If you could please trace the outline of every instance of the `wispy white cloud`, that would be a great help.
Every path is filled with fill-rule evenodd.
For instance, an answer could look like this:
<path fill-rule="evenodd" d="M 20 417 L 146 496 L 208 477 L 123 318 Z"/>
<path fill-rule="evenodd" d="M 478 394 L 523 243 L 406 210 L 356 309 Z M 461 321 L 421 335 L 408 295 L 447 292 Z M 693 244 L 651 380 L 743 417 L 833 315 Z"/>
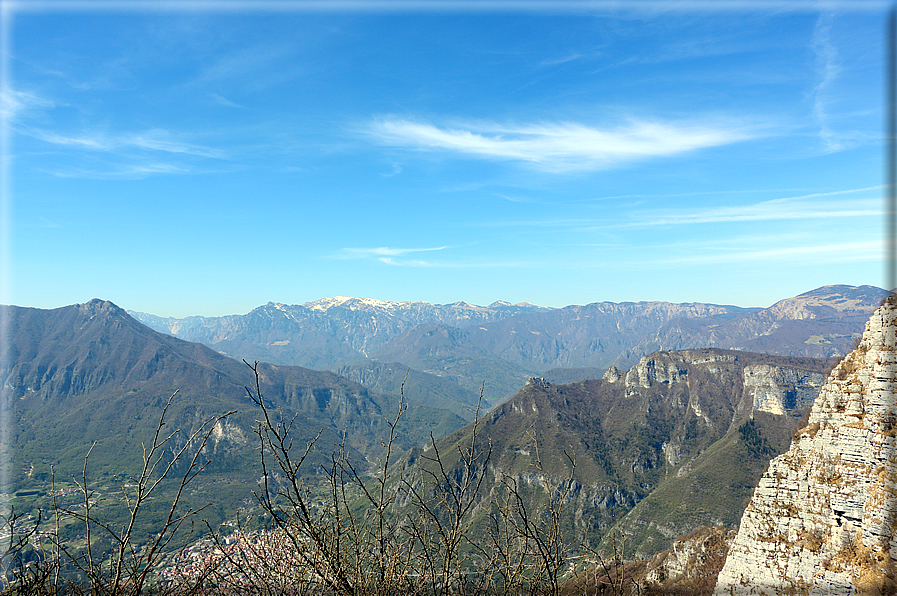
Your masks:
<path fill-rule="evenodd" d="M 34 138 L 55 145 L 72 146 L 97 151 L 120 151 L 128 148 L 219 159 L 227 158 L 225 152 L 218 149 L 190 143 L 180 140 L 173 134 L 167 130 L 156 129 L 143 132 L 117 135 L 108 135 L 100 133 L 91 133 L 80 135 L 66 135 L 40 129 L 26 128 L 18 131 Z"/>
<path fill-rule="evenodd" d="M 226 159 L 226 153 L 219 149 L 193 143 L 183 140 L 183 136 L 164 129 L 152 129 L 144 131 L 115 134 L 110 134 L 103 131 L 92 131 L 76 133 L 68 133 L 31 126 L 22 122 L 18 122 L 14 129 L 18 133 L 53 145 L 70 147 L 101 152 L 120 152 L 128 150 L 140 150 L 218 159 Z M 56 106 L 55 102 L 29 92 L 13 90 L 0 91 L 0 115 L 7 122 L 14 123 L 23 120 L 23 116 L 33 112 L 50 110 Z"/>
<path fill-rule="evenodd" d="M 357 258 L 380 257 L 387 257 L 404 256 L 411 253 L 440 251 L 449 247 L 447 246 L 424 248 L 391 248 L 387 247 L 367 248 L 343 248 L 337 255 L 338 258 Z"/>
<path fill-rule="evenodd" d="M 787 260 L 813 259 L 820 262 L 833 263 L 881 261 L 885 245 L 880 241 L 868 241 L 864 242 L 855 242 L 783 247 L 764 249 L 758 249 L 753 247 L 737 250 L 716 248 L 703 250 L 699 253 L 679 257 L 652 259 L 652 264 L 672 265 L 703 264 L 714 265 L 734 263 L 759 262 L 781 262 Z"/>
<path fill-rule="evenodd" d="M 116 58 L 104 62 L 91 78 L 87 80 L 76 80 L 71 82 L 73 87 L 81 91 L 108 91 L 126 89 L 133 89 L 137 84 L 137 78 L 128 68 L 128 60 L 124 58 Z"/>
<path fill-rule="evenodd" d="M 26 91 L 9 89 L 5 90 L 0 90 L 0 115 L 5 121 L 9 122 L 20 116 L 32 111 L 49 109 L 54 107 L 54 102 L 47 99 Z"/>
<path fill-rule="evenodd" d="M 882 186 L 800 195 L 724 207 L 664 209 L 648 209 L 642 199 L 636 202 L 641 205 L 636 211 L 629 206 L 625 212 L 611 218 L 604 217 L 592 218 L 588 217 L 477 221 L 469 225 L 476 227 L 499 228 L 513 228 L 576 229 L 581 231 L 619 229 L 633 229 L 654 227 L 713 223 L 770 221 L 781 220 L 837 219 L 847 217 L 881 217 L 883 201 L 877 194 L 883 190 Z M 622 195 L 602 199 L 639 198 L 651 199 L 698 195 L 726 194 L 726 190 L 718 193 L 709 192 L 664 194 Z M 630 221 L 618 221 L 627 215 L 631 217 Z M 862 195 L 853 198 L 846 195 Z"/>
<path fill-rule="evenodd" d="M 383 118 L 370 123 L 365 131 L 381 144 L 422 151 L 440 151 L 490 159 L 524 162 L 542 170 L 554 172 L 569 172 L 602 169 L 645 158 L 671 156 L 700 149 L 729 144 L 759 136 L 759 130 L 731 122 L 706 123 L 712 119 L 705 119 L 701 122 L 665 122 L 634 119 L 612 128 L 601 129 L 575 123 L 533 124 L 515 126 L 492 123 L 463 123 L 443 128 L 430 124 L 395 118 Z"/>
<path fill-rule="evenodd" d="M 223 106 L 236 108 L 245 109 L 245 106 L 241 105 L 230 100 L 218 94 L 210 93 L 209 97 L 216 103 Z"/>
<path fill-rule="evenodd" d="M 591 226 L 597 226 L 606 224 L 607 219 L 571 218 L 555 218 L 549 219 L 511 220 L 472 221 L 469 225 L 472 227 L 495 228 L 581 228 Z"/>
<path fill-rule="evenodd" d="M 507 268 L 528 266 L 532 264 L 519 261 L 503 261 L 459 260 L 453 261 L 445 260 L 431 261 L 407 257 L 416 253 L 437 252 L 452 248 L 448 246 L 438 246 L 440 247 L 406 248 L 378 247 L 374 248 L 344 248 L 329 257 L 340 260 L 351 259 L 364 259 L 378 262 L 387 265 L 401 267 L 460 269 Z"/>
<path fill-rule="evenodd" d="M 248 46 L 236 51 L 220 56 L 199 74 L 198 81 L 206 83 L 226 79 L 239 78 L 262 69 L 267 70 L 283 55 L 283 49 L 270 47 Z"/>
<path fill-rule="evenodd" d="M 830 11 L 820 15 L 815 23 L 812 46 L 816 59 L 816 83 L 813 90 L 813 115 L 819 128 L 819 135 L 826 152 L 835 152 L 844 148 L 844 141 L 835 134 L 830 127 L 828 120 L 826 95 L 830 88 L 841 72 L 841 65 L 837 49 L 832 42 L 830 34 L 833 20 L 833 15 Z"/>
<path fill-rule="evenodd" d="M 120 137 L 116 140 L 123 145 L 158 151 L 221 159 L 226 157 L 225 153 L 221 150 L 209 147 L 184 142 L 178 139 L 168 131 L 156 129 L 141 133 Z"/>
<path fill-rule="evenodd" d="M 408 255 L 425 252 L 435 252 L 445 250 L 447 246 L 440 247 L 406 248 L 377 247 L 373 248 L 344 248 L 331 257 L 335 259 L 365 259 L 374 260 L 387 265 L 396 266 L 421 267 L 431 267 L 435 264 L 424 260 L 403 258 Z"/>
<path fill-rule="evenodd" d="M 303 63 L 289 58 L 293 51 L 289 42 L 277 45 L 254 45 L 241 48 L 239 50 L 223 54 L 201 71 L 192 84 L 203 86 L 210 84 L 232 86 L 236 83 L 241 90 L 261 91 L 284 83 L 297 77 L 306 67 Z"/>
<path fill-rule="evenodd" d="M 532 204 L 536 204 L 540 202 L 528 197 L 512 196 L 500 193 L 493 193 L 497 196 L 509 202 L 515 203 Z"/>
<path fill-rule="evenodd" d="M 539 66 L 555 66 L 571 62 L 582 59 L 584 56 L 580 53 L 572 53 L 556 58 L 543 60 L 539 62 Z"/>
<path fill-rule="evenodd" d="M 80 178 L 104 180 L 137 180 L 159 174 L 188 174 L 190 170 L 181 166 L 163 163 L 141 163 L 133 164 L 112 165 L 103 169 L 95 168 L 68 167 L 47 171 L 48 174 L 61 178 Z"/>
<path fill-rule="evenodd" d="M 32 218 L 28 218 L 17 223 L 24 228 L 47 229 L 57 229 L 62 227 L 59 222 L 51 220 L 42 215 Z"/>
<path fill-rule="evenodd" d="M 686 39 L 681 39 L 660 44 L 655 48 L 644 48 L 618 61 L 603 65 L 599 70 L 617 69 L 642 64 L 661 64 L 713 57 L 728 56 L 759 51 L 769 48 L 760 42 L 741 39 L 733 39 L 729 36 L 711 32 L 705 34 L 696 34 Z M 679 80 L 687 80 L 698 76 L 703 80 L 713 77 L 719 80 L 722 76 L 728 82 L 743 74 L 733 68 L 722 72 L 711 69 L 706 72 L 696 72 L 684 73 L 679 70 L 673 70 L 671 75 Z M 760 73 L 750 73 L 754 76 L 759 75 L 765 77 L 769 76 L 766 71 Z M 776 73 L 776 77 L 781 77 L 781 73 Z M 753 79 L 752 83 L 757 83 L 758 79 Z"/>
<path fill-rule="evenodd" d="M 416 259 L 410 260 L 402 260 L 398 261 L 391 257 L 381 257 L 376 260 L 382 263 L 395 266 L 422 267 L 432 267 L 435 265 L 430 262 Z"/>
<path fill-rule="evenodd" d="M 393 163 L 391 171 L 386 173 L 381 174 L 382 177 L 392 177 L 397 175 L 402 172 L 402 168 L 398 163 Z"/>
<path fill-rule="evenodd" d="M 68 136 L 48 131 L 30 129 L 23 132 L 31 137 L 51 144 L 58 145 L 79 147 L 99 151 L 108 151 L 112 149 L 112 145 L 105 140 L 99 137 L 81 136 Z"/>
<path fill-rule="evenodd" d="M 882 213 L 882 203 L 879 197 L 869 199 L 868 194 L 874 191 L 879 191 L 882 187 L 865 188 L 781 198 L 743 205 L 690 210 L 644 212 L 646 219 L 620 224 L 620 227 L 646 227 L 693 224 L 782 220 L 831 219 L 849 217 L 880 217 Z M 843 196 L 862 192 L 867 193 L 866 197 L 846 200 Z M 837 195 L 838 199 L 827 199 Z"/>
<path fill-rule="evenodd" d="M 508 268 L 532 267 L 534 263 L 521 261 L 438 261 L 438 262 L 413 259 L 406 260 L 387 257 L 381 257 L 376 260 L 390 266 L 427 268 L 454 269 L 488 269 L 495 268 L 497 269 Z"/>

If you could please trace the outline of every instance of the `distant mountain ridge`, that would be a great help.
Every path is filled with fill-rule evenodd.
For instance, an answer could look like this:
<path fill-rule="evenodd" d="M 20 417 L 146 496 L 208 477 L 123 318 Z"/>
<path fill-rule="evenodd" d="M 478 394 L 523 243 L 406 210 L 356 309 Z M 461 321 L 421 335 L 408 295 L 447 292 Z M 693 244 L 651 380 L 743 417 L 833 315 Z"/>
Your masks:
<path fill-rule="evenodd" d="M 237 357 L 249 357 L 279 364 L 298 364 L 312 368 L 325 369 L 342 363 L 366 358 L 387 341 L 422 323 L 434 323 L 457 327 L 474 323 L 483 323 L 524 313 L 548 309 L 523 303 L 515 305 L 505 302 L 496 302 L 486 308 L 461 302 L 447 305 L 435 305 L 423 302 L 389 302 L 365 298 L 331 297 L 295 306 L 271 302 L 242 315 L 215 317 L 194 316 L 181 319 L 159 317 L 145 313 L 129 311 L 132 316 L 152 328 L 181 338 L 206 344 L 223 353 Z"/>
<path fill-rule="evenodd" d="M 777 302 L 768 308 L 725 321 L 693 319 L 689 320 L 679 319 L 666 323 L 621 354 L 615 363 L 619 366 L 627 366 L 645 354 L 662 349 L 687 349 L 698 345 L 784 355 L 828 358 L 844 355 L 852 349 L 852 344 L 861 336 L 866 320 L 890 293 L 882 289 L 871 286 L 858 286 L 833 285 L 820 288 Z"/>
<path fill-rule="evenodd" d="M 603 370 L 612 365 L 625 370 L 653 351 L 714 347 L 784 355 L 830 358 L 847 353 L 867 318 L 889 293 L 873 286 L 828 285 L 776 303 L 766 309 L 698 303 L 640 302 L 600 302 L 556 308 L 498 302 L 485 307 L 461 302 L 439 306 L 423 302 L 390 302 L 367 298 L 333 297 L 297 305 L 269 303 L 241 316 L 167 318 L 136 312 L 130 314 L 154 329 L 203 344 L 234 357 L 333 370 L 352 362 L 369 361 L 398 363 L 457 382 L 466 391 L 477 391 L 486 380 L 486 398 L 494 403 L 512 395 L 528 377 L 553 369 Z"/>

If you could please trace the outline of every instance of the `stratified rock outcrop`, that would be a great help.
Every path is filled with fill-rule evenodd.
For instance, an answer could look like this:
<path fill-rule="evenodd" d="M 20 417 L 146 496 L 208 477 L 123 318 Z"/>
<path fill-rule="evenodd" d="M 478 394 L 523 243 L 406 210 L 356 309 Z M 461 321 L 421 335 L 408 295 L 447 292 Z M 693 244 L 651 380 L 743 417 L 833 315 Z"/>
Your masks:
<path fill-rule="evenodd" d="M 737 531 L 723 526 L 704 526 L 674 540 L 670 550 L 659 553 L 648 563 L 643 583 L 660 593 L 674 593 L 677 588 L 683 591 L 689 589 L 696 591 L 702 588 L 712 587 L 712 583 L 704 583 L 714 581 L 722 568 L 729 548 Z"/>
<path fill-rule="evenodd" d="M 848 594 L 897 593 L 895 586 L 897 554 L 897 403 L 897 300 L 893 296 L 868 320 L 861 344 L 834 368 L 814 403 L 807 426 L 795 435 L 790 451 L 772 460 L 743 516 L 738 533 L 716 586 L 716 594 Z"/>
<path fill-rule="evenodd" d="M 811 405 L 817 396 L 825 380 L 824 374 L 799 369 L 778 367 L 764 364 L 747 366 L 744 371 L 744 392 L 753 398 L 753 410 L 779 415 L 783 415 L 790 411 Z"/>

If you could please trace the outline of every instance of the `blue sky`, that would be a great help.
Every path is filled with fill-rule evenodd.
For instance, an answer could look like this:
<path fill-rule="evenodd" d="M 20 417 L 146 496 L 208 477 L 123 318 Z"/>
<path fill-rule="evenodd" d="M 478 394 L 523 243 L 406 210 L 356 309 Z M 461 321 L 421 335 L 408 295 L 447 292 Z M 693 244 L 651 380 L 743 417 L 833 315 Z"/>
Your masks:
<path fill-rule="evenodd" d="M 339 294 L 399 301 L 490 303 L 499 300 L 557 306 L 603 301 L 670 300 L 761 306 L 830 283 L 882 285 L 882 85 L 885 4 L 828 4 L 824 11 L 803 3 L 600 3 L 265 3 L 265 11 L 244 3 L 5 3 L 4 122 L 4 303 L 50 308 L 103 297 L 126 308 L 168 316 L 240 314 L 268 301 L 295 304 Z"/>

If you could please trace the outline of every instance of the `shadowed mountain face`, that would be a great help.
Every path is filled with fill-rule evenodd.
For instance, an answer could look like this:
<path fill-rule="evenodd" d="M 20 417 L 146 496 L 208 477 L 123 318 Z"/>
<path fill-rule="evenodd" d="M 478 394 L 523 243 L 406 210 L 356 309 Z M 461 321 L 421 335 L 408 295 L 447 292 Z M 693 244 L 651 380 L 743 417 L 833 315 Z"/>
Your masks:
<path fill-rule="evenodd" d="M 453 379 L 466 390 L 479 394 L 481 390 L 489 402 L 496 403 L 512 395 L 532 376 L 536 373 L 536 369 L 528 369 L 514 362 L 502 359 L 476 343 L 476 339 L 464 330 L 444 325 L 421 324 L 382 346 L 373 356 L 378 359 L 399 362 L 421 371 Z"/>
<path fill-rule="evenodd" d="M 717 317 L 726 320 L 751 311 L 733 306 L 721 306 L 696 303 L 676 304 L 664 302 L 616 303 L 603 302 L 580 306 L 573 306 L 511 318 L 486 325 L 464 327 L 475 343 L 489 351 L 506 359 L 541 370 L 552 368 L 600 367 L 605 368 L 611 364 L 620 352 L 645 335 L 671 320 Z"/>
<path fill-rule="evenodd" d="M 409 400 L 453 412 L 467 421 L 474 420 L 478 406 L 484 412 L 490 402 L 480 398 L 480 393 L 463 388 L 451 378 L 418 371 L 399 363 L 385 363 L 372 360 L 365 360 L 349 363 L 338 367 L 334 372 L 363 385 L 376 393 L 398 396 L 404 395 Z"/>
<path fill-rule="evenodd" d="M 149 443 L 168 395 L 178 391 L 168 414 L 166 429 L 178 429 L 173 442 L 181 441 L 210 416 L 236 411 L 213 437 L 211 471 L 252 479 L 259 477 L 257 441 L 253 431 L 258 412 L 244 388 L 254 382 L 253 372 L 243 363 L 224 356 L 200 344 L 187 342 L 149 329 L 112 303 L 97 300 L 53 310 L 3 307 L 8 326 L 9 346 L 0 375 L 12 407 L 10 443 L 13 481 L 18 487 L 47 479 L 51 464 L 64 479 L 79 472 L 91 443 L 98 442 L 91 456 L 91 469 L 102 475 L 134 474 L 142 455 L 141 443 Z M 395 416 L 397 398 L 372 394 L 364 386 L 337 375 L 299 367 L 260 364 L 261 389 L 269 405 L 294 419 L 294 438 L 302 447 L 323 428 L 319 461 L 327 458 L 344 433 L 353 459 L 376 459 L 382 449 L 381 440 L 387 429 L 384 416 Z M 431 430 L 440 435 L 464 424 L 460 417 L 415 403 L 404 418 L 402 448 L 426 440 Z"/>
<path fill-rule="evenodd" d="M 821 359 L 795 358 L 713 349 L 660 352 L 645 357 L 627 372 L 613 371 L 604 379 L 555 386 L 542 379 L 531 379 L 518 394 L 489 413 L 478 425 L 480 446 L 492 445 L 485 486 L 502 477 L 515 479 L 521 485 L 538 486 L 537 454 L 548 475 L 559 480 L 570 472 L 565 452 L 574 458 L 576 487 L 567 506 L 570 526 L 597 537 L 617 519 L 631 537 L 626 548 L 649 553 L 668 547 L 671 539 L 704 524 L 736 524 L 766 461 L 787 448 L 791 430 L 812 402 L 833 362 Z M 458 445 L 469 445 L 475 428 L 470 425 L 444 439 L 437 447 L 454 466 Z M 534 491 L 530 505 L 537 508 L 544 491 Z"/>

